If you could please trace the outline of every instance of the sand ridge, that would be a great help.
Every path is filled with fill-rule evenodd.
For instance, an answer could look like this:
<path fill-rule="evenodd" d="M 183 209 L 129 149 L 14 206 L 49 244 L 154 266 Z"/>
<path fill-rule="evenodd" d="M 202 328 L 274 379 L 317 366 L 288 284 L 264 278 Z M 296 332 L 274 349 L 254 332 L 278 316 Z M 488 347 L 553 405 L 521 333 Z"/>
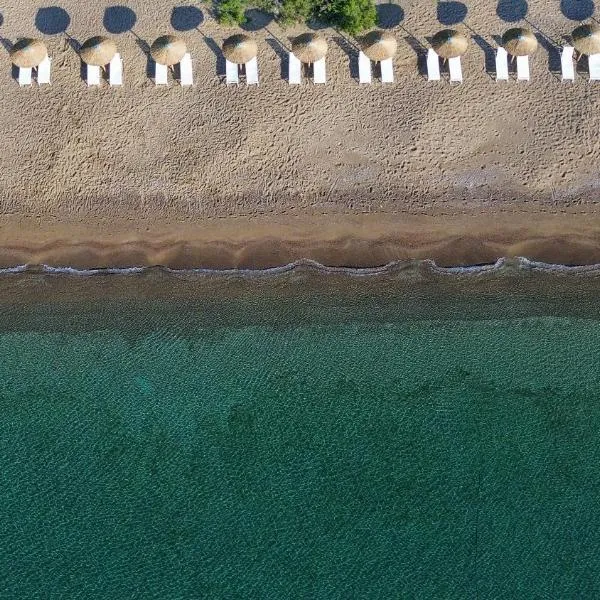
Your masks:
<path fill-rule="evenodd" d="M 600 126 L 600 89 L 579 75 L 574 84 L 563 84 L 548 66 L 555 67 L 557 56 L 546 41 L 532 61 L 532 82 L 496 84 L 486 71 L 495 37 L 512 25 L 510 9 L 489 0 L 466 3 L 467 16 L 460 28 L 471 33 L 474 43 L 463 60 L 464 84 L 430 84 L 419 73 L 419 45 L 426 46 L 426 37 L 444 26 L 434 3 L 404 2 L 384 9 L 403 18 L 391 28 L 399 39 L 399 52 L 394 61 L 395 84 L 359 86 L 354 78 L 356 50 L 352 40 L 329 28 L 323 31 L 329 40 L 327 86 L 289 86 L 282 77 L 289 38 L 305 28 L 282 29 L 273 21 L 254 33 L 259 45 L 260 88 L 227 87 L 221 82 L 222 60 L 218 49 L 223 39 L 238 29 L 218 27 L 205 4 L 200 7 L 204 19 L 198 29 L 181 32 L 193 57 L 195 88 L 156 89 L 148 76 L 144 44 L 173 29 L 170 19 L 173 6 L 151 1 L 129 3 L 137 18 L 133 31 L 114 36 L 125 64 L 123 89 L 88 89 L 80 77 L 80 61 L 71 44 L 105 31 L 102 25 L 108 2 L 89 6 L 70 0 L 61 4 L 70 17 L 69 35 L 43 36 L 53 59 L 53 86 L 20 90 L 11 76 L 8 55 L 0 49 L 0 137 L 4 148 L 0 156 L 0 244 L 7 249 L 17 237 L 21 248 L 36 246 L 39 235 L 46 239 L 58 222 L 61 236 L 48 243 L 70 245 L 76 228 L 86 243 L 115 245 L 123 240 L 122 229 L 142 244 L 153 244 L 165 228 L 179 224 L 179 244 L 199 240 L 214 219 L 241 219 L 252 233 L 257 222 L 269 231 L 261 238 L 296 244 L 297 251 L 270 255 L 276 261 L 301 251 L 298 238 L 288 239 L 281 220 L 304 221 L 322 231 L 343 222 L 346 238 L 359 247 L 368 238 L 365 225 L 350 227 L 352 215 L 376 215 L 369 223 L 369 236 L 396 215 L 429 215 L 430 228 L 444 228 L 449 216 L 479 215 L 482 221 L 503 215 L 513 241 L 507 247 L 488 242 L 477 263 L 528 241 L 516 235 L 526 214 L 540 237 L 554 237 L 541 229 L 539 214 L 582 213 L 581 222 L 598 212 L 600 148 L 596 133 Z M 564 15 L 570 3 L 530 0 L 524 24 L 556 43 L 578 23 Z M 2 10 L 1 37 L 11 42 L 24 35 L 41 36 L 34 23 L 39 6 L 29 0 Z M 471 218 L 463 218 L 458 236 L 482 238 Z M 420 255 L 392 245 L 378 259 L 398 251 L 397 258 Z M 15 216 L 35 226 L 12 230 Z M 454 256 L 459 262 L 478 253 L 460 251 Z M 344 263 L 360 261 L 360 256 L 348 256 Z M 205 256 L 191 252 L 190 261 Z"/>

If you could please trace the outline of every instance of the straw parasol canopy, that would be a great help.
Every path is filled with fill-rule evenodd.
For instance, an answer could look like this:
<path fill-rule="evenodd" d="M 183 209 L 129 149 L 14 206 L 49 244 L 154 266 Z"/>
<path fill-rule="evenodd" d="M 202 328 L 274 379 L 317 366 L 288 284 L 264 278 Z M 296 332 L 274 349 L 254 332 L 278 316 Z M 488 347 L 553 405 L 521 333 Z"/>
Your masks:
<path fill-rule="evenodd" d="M 578 53 L 588 55 L 600 53 L 600 26 L 593 24 L 583 24 L 574 29 L 572 33 L 573 44 Z"/>
<path fill-rule="evenodd" d="M 441 58 L 446 59 L 455 58 L 461 56 L 467 51 L 469 43 L 468 38 L 464 35 L 455 30 L 447 29 L 439 32 L 434 35 L 432 41 L 432 46 L 435 51 Z"/>
<path fill-rule="evenodd" d="M 83 44 L 80 50 L 80 56 L 83 62 L 89 65 L 102 67 L 110 63 L 117 51 L 117 47 L 113 40 L 102 36 L 97 36 L 89 39 Z"/>
<path fill-rule="evenodd" d="M 393 57 L 397 50 L 397 42 L 395 37 L 389 32 L 377 30 L 371 32 L 364 36 L 361 42 L 361 47 L 363 51 L 370 60 L 375 62 L 379 62 Z"/>
<path fill-rule="evenodd" d="M 513 56 L 527 56 L 532 54 L 537 50 L 538 42 L 534 34 L 528 29 L 519 27 L 507 30 L 502 37 L 502 45 L 509 54 Z"/>
<path fill-rule="evenodd" d="M 10 51 L 11 62 L 19 68 L 33 68 L 38 66 L 47 56 L 47 50 L 45 45 L 42 41 L 28 38 L 24 38 L 19 40 L 15 43 Z"/>
<path fill-rule="evenodd" d="M 159 64 L 167 66 L 173 66 L 181 61 L 187 50 L 185 42 L 181 39 L 172 35 L 166 35 L 158 38 L 154 41 L 150 49 L 150 53 L 153 59 Z"/>
<path fill-rule="evenodd" d="M 302 63 L 313 63 L 324 58 L 327 52 L 328 48 L 327 42 L 322 36 L 315 33 L 304 33 L 295 38 L 292 44 L 292 52 Z"/>
<path fill-rule="evenodd" d="M 244 64 L 256 57 L 258 50 L 256 42 L 250 36 L 243 34 L 236 34 L 226 39 L 223 43 L 223 53 L 228 61 L 238 64 Z"/>

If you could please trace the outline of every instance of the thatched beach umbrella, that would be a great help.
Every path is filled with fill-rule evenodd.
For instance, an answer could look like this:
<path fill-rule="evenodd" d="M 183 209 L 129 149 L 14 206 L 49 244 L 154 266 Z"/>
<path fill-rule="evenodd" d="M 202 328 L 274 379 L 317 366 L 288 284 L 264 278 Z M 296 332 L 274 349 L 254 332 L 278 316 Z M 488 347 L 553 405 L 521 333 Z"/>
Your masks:
<path fill-rule="evenodd" d="M 83 62 L 89 65 L 103 67 L 110 63 L 117 51 L 116 45 L 114 41 L 108 38 L 101 36 L 97 36 L 89 39 L 83 44 L 80 50 L 80 56 Z"/>
<path fill-rule="evenodd" d="M 292 52 L 301 62 L 310 64 L 322 59 L 326 55 L 328 48 L 326 40 L 320 35 L 313 33 L 304 33 L 295 38 L 292 44 Z"/>
<path fill-rule="evenodd" d="M 537 50 L 538 42 L 534 34 L 529 29 L 519 27 L 507 30 L 502 37 L 502 45 L 509 54 L 513 56 L 528 56 L 532 54 Z"/>
<path fill-rule="evenodd" d="M 154 41 L 150 49 L 150 53 L 153 59 L 159 64 L 167 66 L 173 66 L 181 61 L 187 50 L 185 42 L 181 39 L 172 35 L 166 35 L 158 38 Z"/>
<path fill-rule="evenodd" d="M 372 61 L 379 62 L 393 57 L 397 50 L 397 41 L 393 34 L 385 31 L 377 30 L 366 34 L 361 41 L 361 47 L 366 56 Z"/>
<path fill-rule="evenodd" d="M 240 64 L 244 64 L 256 57 L 258 50 L 256 42 L 250 36 L 243 34 L 236 34 L 226 39 L 223 43 L 223 53 L 227 60 L 233 63 Z"/>
<path fill-rule="evenodd" d="M 455 58 L 463 55 L 467 51 L 469 43 L 468 38 L 464 35 L 455 30 L 447 29 L 439 32 L 434 35 L 432 41 L 432 46 L 435 51 L 441 58 L 446 59 Z"/>
<path fill-rule="evenodd" d="M 11 62 L 19 68 L 33 68 L 39 66 L 42 61 L 47 57 L 47 50 L 45 45 L 42 41 L 28 38 L 24 38 L 19 40 L 15 43 L 10 51 Z"/>
<path fill-rule="evenodd" d="M 588 55 L 600 53 L 600 26 L 593 24 L 583 24 L 574 29 L 572 33 L 573 44 L 578 53 L 581 54 Z"/>

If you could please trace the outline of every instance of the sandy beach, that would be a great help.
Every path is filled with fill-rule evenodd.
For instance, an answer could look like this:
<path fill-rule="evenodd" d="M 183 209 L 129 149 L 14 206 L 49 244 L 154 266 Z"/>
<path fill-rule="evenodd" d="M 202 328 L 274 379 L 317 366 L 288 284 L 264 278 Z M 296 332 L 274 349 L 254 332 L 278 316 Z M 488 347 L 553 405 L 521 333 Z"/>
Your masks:
<path fill-rule="evenodd" d="M 1 11 L 0 73 L 0 266 L 41 263 L 87 267 L 145 265 L 228 267 L 268 267 L 307 257 L 328 265 L 373 266 L 399 259 L 431 258 L 444 265 L 492 262 L 499 256 L 524 256 L 548 262 L 583 264 L 600 262 L 600 179 L 599 170 L 600 84 L 590 84 L 582 72 L 573 84 L 562 83 L 555 71 L 561 65 L 554 46 L 579 23 L 572 1 L 531 0 L 524 20 L 515 21 L 518 2 L 471 1 L 461 29 L 474 40 L 463 62 L 464 84 L 428 83 L 420 72 L 420 55 L 428 37 L 444 26 L 449 14 L 432 3 L 407 1 L 381 7 L 383 22 L 398 38 L 394 85 L 359 86 L 356 81 L 356 42 L 331 29 L 321 30 L 329 42 L 327 86 L 290 86 L 282 76 L 291 38 L 306 27 L 285 28 L 257 18 L 249 23 L 259 47 L 260 87 L 227 87 L 222 83 L 223 61 L 219 49 L 224 38 L 240 30 L 217 25 L 208 5 L 199 5 L 203 20 L 197 29 L 176 32 L 170 17 L 174 6 L 151 1 L 129 3 L 137 18 L 132 31 L 113 36 L 124 61 L 124 87 L 88 89 L 81 78 L 80 59 L 73 48 L 92 35 L 105 34 L 107 3 L 85 4 L 71 0 L 60 3 L 70 18 L 67 34 L 43 35 L 35 26 L 40 5 L 29 0 Z M 490 75 L 495 37 L 515 24 L 529 26 L 540 35 L 540 48 L 531 61 L 532 82 L 497 84 Z M 195 87 L 158 89 L 147 76 L 148 62 L 144 49 L 159 35 L 174 32 L 185 39 L 193 60 Z M 22 36 L 42 37 L 53 60 L 51 87 L 20 89 L 12 77 L 7 48 Z"/>

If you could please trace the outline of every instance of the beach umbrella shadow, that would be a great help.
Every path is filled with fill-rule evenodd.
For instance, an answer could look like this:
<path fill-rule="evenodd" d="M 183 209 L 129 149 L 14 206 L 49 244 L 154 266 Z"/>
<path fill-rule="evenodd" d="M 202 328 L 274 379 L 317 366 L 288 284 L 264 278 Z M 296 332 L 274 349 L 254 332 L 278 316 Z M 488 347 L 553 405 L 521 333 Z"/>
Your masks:
<path fill-rule="evenodd" d="M 189 31 L 198 28 L 204 20 L 204 16 L 201 10 L 194 6 L 185 5 L 187 6 L 182 6 L 174 7 L 171 14 L 171 26 L 177 31 Z"/>
<path fill-rule="evenodd" d="M 216 73 L 219 78 L 225 76 L 226 70 L 225 58 L 221 47 L 216 42 L 213 38 L 209 38 L 201 32 L 205 42 L 208 47 L 213 53 L 216 59 Z"/>
<path fill-rule="evenodd" d="M 417 70 L 419 75 L 423 77 L 427 76 L 426 58 L 427 52 L 427 48 L 415 37 L 407 31 L 408 36 L 407 34 L 404 38 L 407 44 L 411 47 L 415 54 L 417 61 Z"/>
<path fill-rule="evenodd" d="M 143 54 L 145 54 L 147 59 L 146 64 L 146 76 L 149 78 L 153 78 L 155 74 L 155 64 L 150 53 L 150 44 L 146 40 L 142 39 L 134 32 L 132 32 L 135 39 L 135 43 L 140 49 Z"/>
<path fill-rule="evenodd" d="M 496 11 L 499 18 L 506 22 L 516 22 L 524 19 L 528 11 L 528 3 L 524 0 L 499 0 Z"/>
<path fill-rule="evenodd" d="M 358 68 L 359 47 L 341 35 L 335 37 L 333 39 L 340 48 L 348 57 L 351 78 L 358 80 L 359 75 Z"/>
<path fill-rule="evenodd" d="M 9 40 L 1 36 L 0 37 L 0 44 L 6 49 L 4 50 L 10 51 L 12 44 Z M 4 22 L 4 18 L 1 12 L 0 15 L 0 26 L 2 26 Z"/>
<path fill-rule="evenodd" d="M 577 75 L 588 76 L 589 74 L 589 64 L 587 55 L 582 55 L 576 63 L 576 67 L 575 67 Z"/>
<path fill-rule="evenodd" d="M 379 4 L 376 6 L 378 26 L 384 29 L 389 29 L 398 26 L 404 19 L 404 10 L 399 5 L 391 3 L 386 4 Z"/>
<path fill-rule="evenodd" d="M 275 36 L 266 38 L 266 42 L 273 50 L 280 60 L 280 76 L 282 80 L 286 80 L 288 76 L 289 64 L 289 49 L 284 46 Z"/>
<path fill-rule="evenodd" d="M 253 8 L 245 11 L 245 20 L 241 27 L 244 31 L 258 31 L 265 28 L 273 21 L 273 17 L 271 14 L 259 9 Z"/>
<path fill-rule="evenodd" d="M 549 39 L 541 33 L 535 33 L 536 37 L 540 46 L 541 46 L 547 51 L 548 59 L 548 69 L 550 73 L 558 73 L 561 69 L 561 57 L 559 48 Z"/>
<path fill-rule="evenodd" d="M 583 21 L 592 17 L 595 8 L 593 0 L 561 0 L 560 8 L 564 16 L 569 19 L 575 21 Z"/>
<path fill-rule="evenodd" d="M 55 35 L 65 33 L 70 24 L 70 17 L 67 11 L 63 8 L 56 6 L 40 8 L 35 16 L 35 26 L 40 32 L 46 35 Z"/>
<path fill-rule="evenodd" d="M 136 13 L 129 7 L 117 5 L 115 6 L 107 7 L 104 12 L 103 23 L 104 28 L 111 34 L 120 34 L 132 30 L 137 20 Z"/>
<path fill-rule="evenodd" d="M 476 34 L 472 36 L 473 41 L 480 47 L 484 54 L 484 68 L 486 73 L 491 76 L 496 72 L 495 61 L 496 49 L 489 44 L 481 35 Z"/>
<path fill-rule="evenodd" d="M 440 1 L 437 6 L 437 17 L 439 22 L 444 25 L 452 25 L 463 22 L 468 14 L 467 6 L 461 2 L 453 1 Z"/>

